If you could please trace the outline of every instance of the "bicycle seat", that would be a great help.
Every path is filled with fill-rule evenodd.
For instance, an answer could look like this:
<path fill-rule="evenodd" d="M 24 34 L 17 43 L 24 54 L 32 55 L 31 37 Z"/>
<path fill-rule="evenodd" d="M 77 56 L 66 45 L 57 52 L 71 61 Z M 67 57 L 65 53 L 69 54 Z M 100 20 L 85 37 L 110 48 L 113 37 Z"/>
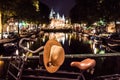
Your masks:
<path fill-rule="evenodd" d="M 95 68 L 96 62 L 94 59 L 86 58 L 88 59 L 85 59 L 81 61 L 75 61 L 71 62 L 70 66 L 71 65 L 73 67 L 75 67 L 83 71 L 85 70 L 92 69 L 94 66 Z"/>

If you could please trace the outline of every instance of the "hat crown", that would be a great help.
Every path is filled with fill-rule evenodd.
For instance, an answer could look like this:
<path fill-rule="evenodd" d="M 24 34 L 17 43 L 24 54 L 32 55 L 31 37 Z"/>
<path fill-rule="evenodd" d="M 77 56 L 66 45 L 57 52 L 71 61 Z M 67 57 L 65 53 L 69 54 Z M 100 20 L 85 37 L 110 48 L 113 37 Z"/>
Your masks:
<path fill-rule="evenodd" d="M 59 63 L 59 57 L 61 57 L 60 54 L 63 53 L 64 50 L 63 49 L 61 46 L 54 45 L 51 47 L 50 56 L 50 60 L 51 58 L 50 62 L 54 65 L 61 65 L 61 63 Z"/>

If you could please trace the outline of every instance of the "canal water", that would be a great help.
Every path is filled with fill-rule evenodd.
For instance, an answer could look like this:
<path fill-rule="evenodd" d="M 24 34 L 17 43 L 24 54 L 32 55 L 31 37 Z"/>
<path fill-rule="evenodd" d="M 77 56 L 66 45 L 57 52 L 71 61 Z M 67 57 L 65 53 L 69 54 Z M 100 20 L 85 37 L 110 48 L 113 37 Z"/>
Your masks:
<path fill-rule="evenodd" d="M 69 55 L 70 54 L 97 54 L 95 53 L 94 53 L 93 40 L 92 40 L 89 38 L 91 37 L 86 34 L 82 35 L 81 33 L 77 33 L 73 32 L 75 33 L 45 33 L 41 35 L 39 35 L 39 37 L 35 40 L 37 41 L 33 41 L 29 42 L 31 41 L 24 42 L 24 46 L 25 46 L 31 49 L 31 50 L 35 50 L 41 46 L 44 46 L 47 41 L 49 38 L 50 34 L 55 34 L 56 38 L 62 45 L 65 51 L 65 54 Z M 90 77 L 87 78 L 93 77 L 91 78 L 103 75 L 113 74 L 117 74 L 120 73 L 120 67 L 119 69 L 120 65 L 119 62 L 120 58 L 118 57 L 96 57 L 98 58 L 93 58 L 95 59 L 97 63 L 95 69 L 94 75 L 88 74 L 85 75 Z M 16 42 L 13 43 L 16 45 L 5 46 L 5 44 L 2 44 L 0 47 L 1 48 L 0 51 L 1 56 L 6 56 L 17 55 L 18 53 L 21 55 L 22 55 L 28 51 L 26 51 L 18 47 Z M 70 62 L 74 60 L 79 61 L 83 60 L 85 58 L 76 58 L 72 57 L 74 58 L 66 58 L 62 66 L 61 66 L 60 70 L 71 71 L 74 69 L 70 67 Z M 1 59 L 0 64 L 0 78 L 5 78 L 5 77 L 7 70 L 9 61 L 2 61 Z M 29 68 L 29 67 L 33 68 L 38 67 L 38 65 L 41 66 L 43 66 L 43 63 L 42 58 L 38 60 L 36 61 L 38 62 L 31 61 L 27 67 Z M 38 55 L 41 53 L 39 52 L 35 54 L 30 54 L 33 55 Z M 105 54 L 105 52 L 104 52 L 101 54 Z M 34 63 L 34 67 L 33 66 Z M 18 51 L 19 49 L 19 52 Z"/>

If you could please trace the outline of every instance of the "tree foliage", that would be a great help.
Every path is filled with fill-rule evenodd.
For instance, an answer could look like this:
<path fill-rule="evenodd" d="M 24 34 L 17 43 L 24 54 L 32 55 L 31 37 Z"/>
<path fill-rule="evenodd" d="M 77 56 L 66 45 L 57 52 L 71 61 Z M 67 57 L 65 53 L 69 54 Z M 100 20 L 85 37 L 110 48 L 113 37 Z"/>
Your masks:
<path fill-rule="evenodd" d="M 70 16 L 72 20 L 70 21 L 75 22 L 81 22 L 83 21 L 91 23 L 102 18 L 108 21 L 113 20 L 118 20 L 120 17 L 119 13 L 120 14 L 119 8 L 120 10 L 120 0 L 76 0 L 76 5 L 71 9 Z"/>
<path fill-rule="evenodd" d="M 39 4 L 39 11 L 36 11 L 36 8 L 33 4 L 35 0 L 3 0 L 1 1 L 0 2 L 0 11 L 2 11 L 3 15 L 3 17 L 7 19 L 7 18 L 12 17 L 14 17 L 21 20 L 25 20 L 35 22 L 41 22 L 42 23 L 50 21 L 49 20 L 49 14 L 50 10 L 49 9 L 47 5 L 46 7 L 46 5 L 42 3 L 38 0 L 39 2 L 38 6 Z"/>

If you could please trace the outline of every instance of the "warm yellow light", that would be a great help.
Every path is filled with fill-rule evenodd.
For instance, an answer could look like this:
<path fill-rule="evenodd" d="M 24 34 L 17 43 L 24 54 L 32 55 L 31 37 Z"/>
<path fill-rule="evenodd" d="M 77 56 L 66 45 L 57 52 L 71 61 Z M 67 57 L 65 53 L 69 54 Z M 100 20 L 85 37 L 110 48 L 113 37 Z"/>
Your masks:
<path fill-rule="evenodd" d="M 4 61 L 0 61 L 0 68 L 4 63 Z"/>
<path fill-rule="evenodd" d="M 35 0 L 33 4 L 36 8 L 36 11 L 39 11 L 39 1 L 37 0 L 36 1 Z"/>

